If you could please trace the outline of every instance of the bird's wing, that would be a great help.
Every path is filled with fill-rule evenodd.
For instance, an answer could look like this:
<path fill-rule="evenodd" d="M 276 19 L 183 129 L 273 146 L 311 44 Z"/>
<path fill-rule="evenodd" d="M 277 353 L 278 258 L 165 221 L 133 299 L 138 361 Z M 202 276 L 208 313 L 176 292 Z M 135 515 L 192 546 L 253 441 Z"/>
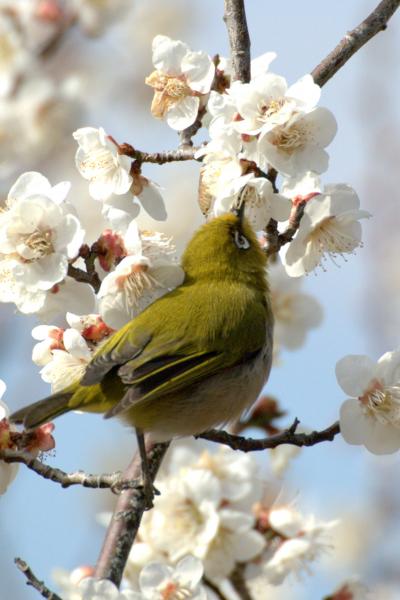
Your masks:
<path fill-rule="evenodd" d="M 129 388 L 123 399 L 104 415 L 107 419 L 128 409 L 134 404 L 142 403 L 162 395 L 170 394 L 195 383 L 220 371 L 227 364 L 227 356 L 220 352 L 200 352 L 181 356 L 161 356 L 144 364 L 135 371 L 129 371 L 126 364 L 118 372 L 123 382 L 128 384 Z"/>
<path fill-rule="evenodd" d="M 146 347 L 152 339 L 151 333 L 145 329 L 133 328 L 130 322 L 115 334 L 103 345 L 98 350 L 94 355 L 87 367 L 80 384 L 84 386 L 89 386 L 100 383 L 109 371 L 111 371 L 114 367 L 122 365 L 141 355 Z"/>

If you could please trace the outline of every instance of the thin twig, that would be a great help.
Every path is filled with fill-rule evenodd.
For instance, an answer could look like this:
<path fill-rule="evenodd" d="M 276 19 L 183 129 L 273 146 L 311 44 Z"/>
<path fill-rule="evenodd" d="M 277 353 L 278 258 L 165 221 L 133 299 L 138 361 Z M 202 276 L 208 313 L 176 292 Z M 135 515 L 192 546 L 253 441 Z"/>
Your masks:
<path fill-rule="evenodd" d="M 382 0 L 372 13 L 355 28 L 347 33 L 344 37 L 334 49 L 321 63 L 314 68 L 311 74 L 318 85 L 323 86 L 360 48 L 379 32 L 386 29 L 387 23 L 400 5 L 400 0 Z"/>
<path fill-rule="evenodd" d="M 195 160 L 194 154 L 198 150 L 195 147 L 187 146 L 181 148 L 177 150 L 167 151 L 163 152 L 149 153 L 142 151 L 136 149 L 128 143 L 118 145 L 119 153 L 124 154 L 141 163 L 145 162 L 158 164 L 160 165 L 176 161 L 182 161 Z"/>
<path fill-rule="evenodd" d="M 203 581 L 205 585 L 209 588 L 218 599 L 219 600 L 227 600 L 226 596 L 223 594 L 216 584 L 209 579 L 207 577 L 203 576 Z"/>
<path fill-rule="evenodd" d="M 280 445 L 285 444 L 295 445 L 299 447 L 312 446 L 322 442 L 331 441 L 341 432 L 338 421 L 322 431 L 314 431 L 310 433 L 295 433 L 299 421 L 296 419 L 292 426 L 288 429 L 278 434 L 266 438 L 256 439 L 230 434 L 225 431 L 219 430 L 212 430 L 196 437 L 223 444 L 228 446 L 235 450 L 240 450 L 245 452 L 260 451 L 267 449 L 275 448 Z"/>
<path fill-rule="evenodd" d="M 16 557 L 14 561 L 19 570 L 24 574 L 27 579 L 27 585 L 31 586 L 39 592 L 43 598 L 45 598 L 48 600 L 63 600 L 57 594 L 53 592 L 45 585 L 43 581 L 39 581 L 30 568 L 27 563 L 20 558 Z"/>
<path fill-rule="evenodd" d="M 146 507 L 146 498 L 142 486 L 131 490 L 123 491 L 119 497 L 96 565 L 95 577 L 101 579 L 105 578 L 110 580 L 119 587 L 131 548 L 139 528 L 143 513 Z M 147 445 L 148 458 L 150 474 L 153 482 L 169 443 Z M 137 479 L 140 472 L 140 457 L 136 455 L 122 476 L 127 480 Z"/>
<path fill-rule="evenodd" d="M 245 564 L 240 563 L 236 565 L 236 566 L 229 578 L 235 590 L 239 596 L 243 600 L 253 600 L 253 599 L 247 587 L 244 572 L 245 568 Z"/>
<path fill-rule="evenodd" d="M 194 123 L 185 129 L 179 132 L 180 142 L 179 146 L 179 150 L 191 149 L 193 146 L 192 137 L 194 137 L 198 131 L 202 126 L 202 119 L 206 111 L 204 106 L 199 111 L 196 119 Z"/>
<path fill-rule="evenodd" d="M 244 2 L 244 0 L 225 0 L 224 20 L 227 28 L 231 52 L 232 70 L 232 81 L 236 81 L 249 82 L 251 77 L 250 38 L 248 30 Z"/>
<path fill-rule="evenodd" d="M 93 274 L 88 273 L 82 269 L 75 267 L 70 263 L 68 266 L 68 273 L 67 271 L 68 276 L 74 279 L 79 282 L 86 283 L 92 286 L 96 294 L 100 288 L 100 281 L 98 277 L 97 273 Z"/>
<path fill-rule="evenodd" d="M 105 474 L 97 475 L 87 474 L 82 471 L 78 471 L 71 473 L 67 473 L 57 468 L 50 467 L 28 453 L 20 450 L 5 449 L 0 451 L 0 459 L 7 463 L 18 463 L 23 464 L 28 468 L 44 478 L 60 484 L 64 489 L 76 485 L 94 489 L 105 488 L 109 488 L 116 493 L 128 488 L 139 487 L 139 479 L 129 480 L 125 479 L 120 471 L 109 474 Z"/>
<path fill-rule="evenodd" d="M 304 200 L 296 203 L 293 207 L 289 220 L 288 225 L 282 233 L 279 233 L 277 223 L 274 219 L 270 219 L 266 229 L 266 236 L 268 244 L 267 255 L 270 256 L 276 253 L 286 244 L 292 241 L 300 225 L 301 220 L 303 216 L 305 207 L 307 200 Z"/>

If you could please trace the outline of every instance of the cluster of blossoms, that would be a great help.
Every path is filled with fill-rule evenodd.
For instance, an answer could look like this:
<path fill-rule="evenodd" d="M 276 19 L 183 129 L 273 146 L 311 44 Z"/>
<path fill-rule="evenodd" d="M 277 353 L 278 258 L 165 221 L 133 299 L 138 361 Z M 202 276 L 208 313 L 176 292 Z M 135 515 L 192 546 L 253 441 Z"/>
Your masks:
<path fill-rule="evenodd" d="M 75 75 L 66 75 L 61 82 L 56 82 L 42 67 L 44 58 L 66 29 L 77 22 L 86 35 L 96 36 L 102 34 L 112 23 L 126 15 L 131 3 L 127 0 L 104 0 L 98 3 L 91 0 L 2 0 L 0 7 L 0 133 L 1 140 L 0 174 L 3 178 L 11 175 L 23 164 L 32 164 L 32 155 L 36 159 L 45 157 L 73 127 L 79 119 L 83 109 L 81 79 Z"/>
<path fill-rule="evenodd" d="M 93 568 L 83 567 L 69 573 L 57 568 L 53 577 L 63 593 L 65 600 L 93 600 L 101 594 L 116 600 L 158 600 L 171 600 L 181 598 L 203 600 L 215 598 L 208 585 L 208 581 L 227 598 L 236 598 L 229 576 L 238 564 L 246 565 L 245 578 L 251 588 L 261 580 L 270 591 L 292 573 L 310 572 L 310 564 L 330 549 L 329 532 L 337 522 L 317 522 L 313 516 L 303 517 L 292 505 L 269 504 L 264 500 L 265 486 L 260 477 L 259 468 L 253 456 L 236 453 L 227 447 L 211 448 L 201 441 L 175 443 L 169 451 L 156 484 L 162 494 L 155 499 L 155 509 L 146 513 L 141 525 L 138 538 L 132 548 L 124 574 L 121 593 L 110 582 L 93 580 Z M 101 520 L 107 521 L 108 517 L 102 516 Z"/>
<path fill-rule="evenodd" d="M 14 425 L 9 422 L 9 410 L 2 398 L 6 390 L 6 385 L 0 378 L 0 452 L 6 450 L 23 450 L 34 458 L 41 452 L 47 452 L 51 450 L 55 447 L 55 441 L 52 435 L 55 426 L 51 423 L 45 424 L 33 431 L 26 434 L 22 434 L 18 432 Z M 18 470 L 18 463 L 7 463 L 4 461 L 0 461 L 0 495 L 4 493 L 15 478 Z"/>

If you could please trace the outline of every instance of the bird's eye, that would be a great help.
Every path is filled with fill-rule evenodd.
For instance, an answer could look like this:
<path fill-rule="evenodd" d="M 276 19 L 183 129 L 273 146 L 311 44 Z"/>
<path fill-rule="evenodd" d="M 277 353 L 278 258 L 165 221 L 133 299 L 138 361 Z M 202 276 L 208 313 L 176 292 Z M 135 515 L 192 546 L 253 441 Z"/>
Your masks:
<path fill-rule="evenodd" d="M 234 233 L 234 239 L 236 246 L 240 249 L 246 250 L 250 248 L 250 243 L 247 238 L 238 231 L 236 230 Z"/>

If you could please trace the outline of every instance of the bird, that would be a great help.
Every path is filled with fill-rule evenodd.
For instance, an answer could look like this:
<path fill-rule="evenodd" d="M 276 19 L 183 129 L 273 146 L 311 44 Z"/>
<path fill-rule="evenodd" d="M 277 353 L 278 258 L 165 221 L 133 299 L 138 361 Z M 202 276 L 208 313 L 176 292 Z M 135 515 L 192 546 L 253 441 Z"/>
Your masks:
<path fill-rule="evenodd" d="M 117 417 L 135 428 L 142 462 L 142 474 L 146 497 L 151 507 L 153 488 L 149 475 L 143 434 L 154 442 L 163 442 L 179 437 L 197 435 L 236 420 L 255 402 L 268 378 L 271 368 L 273 349 L 273 316 L 267 274 L 267 258 L 251 226 L 244 216 L 244 204 L 239 208 L 209 221 L 196 231 L 186 247 L 181 263 L 185 276 L 182 284 L 155 301 L 108 339 L 94 354 L 80 380 L 46 398 L 14 412 L 9 420 L 31 430 L 69 411 L 104 413 L 105 418 Z"/>

